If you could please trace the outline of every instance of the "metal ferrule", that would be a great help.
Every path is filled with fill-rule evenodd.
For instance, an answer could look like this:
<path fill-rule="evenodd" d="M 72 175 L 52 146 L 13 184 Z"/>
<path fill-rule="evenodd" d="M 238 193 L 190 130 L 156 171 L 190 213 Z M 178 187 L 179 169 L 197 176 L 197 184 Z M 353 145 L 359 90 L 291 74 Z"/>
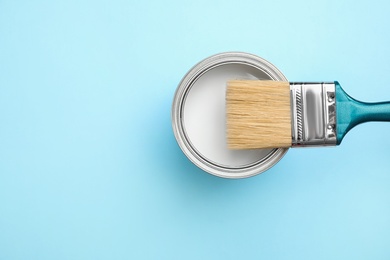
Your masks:
<path fill-rule="evenodd" d="M 335 83 L 290 83 L 292 120 L 292 147 L 319 146 L 333 146 L 337 145 L 336 132 L 336 113 L 335 90 Z"/>

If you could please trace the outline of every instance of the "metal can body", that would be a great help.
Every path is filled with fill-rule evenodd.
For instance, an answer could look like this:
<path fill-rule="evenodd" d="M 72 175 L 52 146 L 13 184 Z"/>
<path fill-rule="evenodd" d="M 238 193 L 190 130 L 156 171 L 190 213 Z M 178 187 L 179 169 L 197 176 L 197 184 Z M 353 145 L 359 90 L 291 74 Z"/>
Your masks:
<path fill-rule="evenodd" d="M 172 126 L 175 137 L 184 154 L 197 166 L 207 172 L 220 177 L 229 178 L 243 178 L 256 175 L 265 171 L 277 163 L 288 150 L 287 148 L 271 149 L 261 149 L 246 151 L 232 151 L 227 149 L 225 138 L 225 92 L 226 80 L 233 79 L 261 79 L 283 81 L 287 81 L 284 75 L 273 65 L 260 57 L 251 54 L 239 52 L 227 52 L 214 55 L 198 63 L 185 75 L 176 90 L 172 106 Z"/>

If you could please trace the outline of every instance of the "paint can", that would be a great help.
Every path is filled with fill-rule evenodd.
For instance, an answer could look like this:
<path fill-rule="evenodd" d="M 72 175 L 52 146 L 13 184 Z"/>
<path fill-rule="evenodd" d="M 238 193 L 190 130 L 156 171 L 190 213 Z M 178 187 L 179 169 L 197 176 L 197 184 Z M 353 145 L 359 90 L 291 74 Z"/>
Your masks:
<path fill-rule="evenodd" d="M 228 150 L 226 142 L 226 126 L 225 103 L 226 81 L 233 79 L 250 79 L 287 81 L 286 77 L 273 65 L 267 61 L 255 55 L 239 52 L 225 52 L 208 57 L 197 64 L 184 76 L 176 90 L 172 106 L 172 126 L 176 140 L 184 154 L 197 166 L 207 172 L 220 177 L 229 178 L 242 178 L 254 176 L 267 170 L 278 162 L 288 150 L 288 148 L 243 150 Z"/>

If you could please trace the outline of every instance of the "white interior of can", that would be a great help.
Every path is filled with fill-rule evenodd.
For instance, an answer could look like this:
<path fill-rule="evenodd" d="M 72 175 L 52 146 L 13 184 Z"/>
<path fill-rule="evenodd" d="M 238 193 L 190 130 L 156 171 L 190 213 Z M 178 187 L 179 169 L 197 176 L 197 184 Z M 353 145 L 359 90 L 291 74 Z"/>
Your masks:
<path fill-rule="evenodd" d="M 187 137 L 195 150 L 204 158 L 213 163 L 224 167 L 233 168 L 240 168 L 257 162 L 267 156 L 273 149 L 239 150 L 228 150 L 226 140 L 226 125 L 225 104 L 226 82 L 232 79 L 272 79 L 266 73 L 249 65 L 234 63 L 228 63 L 209 70 L 204 74 L 193 84 L 188 93 L 183 108 L 183 126 Z"/>

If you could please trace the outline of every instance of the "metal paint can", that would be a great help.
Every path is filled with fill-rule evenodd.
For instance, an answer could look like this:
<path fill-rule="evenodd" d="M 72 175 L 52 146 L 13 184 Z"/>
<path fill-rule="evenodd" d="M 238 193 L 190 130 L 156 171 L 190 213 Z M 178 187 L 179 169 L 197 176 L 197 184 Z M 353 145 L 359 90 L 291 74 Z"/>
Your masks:
<path fill-rule="evenodd" d="M 226 178 L 242 178 L 254 176 L 267 170 L 278 162 L 288 150 L 288 148 L 243 150 L 228 150 L 226 143 L 226 128 L 225 103 L 226 81 L 232 79 L 261 79 L 281 81 L 287 81 L 286 77 L 273 65 L 267 61 L 255 55 L 239 52 L 227 52 L 214 55 L 203 60 L 194 66 L 182 79 L 175 93 L 172 108 L 172 126 L 176 140 L 184 154 L 197 166 L 210 174 Z"/>

